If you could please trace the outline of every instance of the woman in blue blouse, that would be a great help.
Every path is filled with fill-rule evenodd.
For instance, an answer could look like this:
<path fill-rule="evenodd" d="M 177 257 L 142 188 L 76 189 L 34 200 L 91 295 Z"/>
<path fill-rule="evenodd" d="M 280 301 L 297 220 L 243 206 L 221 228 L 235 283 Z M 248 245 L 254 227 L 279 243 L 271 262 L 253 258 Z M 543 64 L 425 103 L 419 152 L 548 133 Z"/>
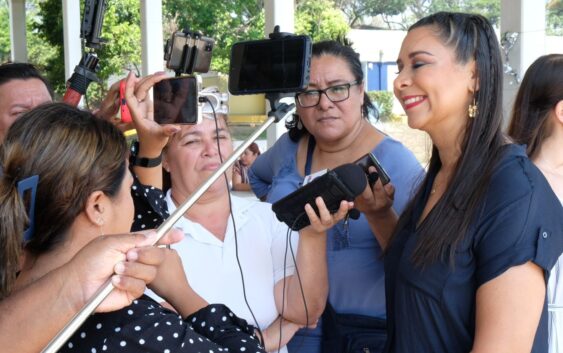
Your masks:
<path fill-rule="evenodd" d="M 381 319 L 383 335 L 385 316 L 384 274 L 381 247 L 376 239 L 377 233 L 373 231 L 376 218 L 384 218 L 379 227 L 394 223 L 395 218 L 382 216 L 374 195 L 384 198 L 394 193 L 394 212 L 400 213 L 411 196 L 414 187 L 423 174 L 422 168 L 412 153 L 401 144 L 383 133 L 370 124 L 367 118 L 370 110 L 373 106 L 364 90 L 363 74 L 358 55 L 353 49 L 333 41 L 318 42 L 313 45 L 309 88 L 296 96 L 297 117 L 288 133 L 284 135 L 252 164 L 249 174 L 251 186 L 258 197 L 274 202 L 299 188 L 305 176 L 326 169 L 353 162 L 369 152 L 374 154 L 389 174 L 393 185 L 387 184 L 384 189 L 379 180 L 372 191 L 369 187 L 354 201 L 361 214 L 360 219 L 339 223 L 328 232 L 327 255 L 329 278 L 329 302 L 337 313 L 359 314 Z M 313 353 L 321 351 L 322 321 L 316 329 L 303 331 L 296 335 L 288 346 L 290 351 Z"/>
<path fill-rule="evenodd" d="M 432 139 L 433 151 L 427 176 L 417 194 L 402 215 L 387 249 L 385 259 L 388 326 L 388 351 L 398 353 L 455 352 L 547 352 L 546 284 L 549 271 L 563 250 L 563 214 L 559 202 L 541 173 L 529 160 L 523 147 L 511 144 L 502 133 L 502 66 L 497 38 L 491 24 L 481 15 L 442 12 L 423 18 L 411 27 L 402 45 L 398 59 L 399 74 L 394 83 L 395 94 L 405 110 L 410 127 L 426 131 Z"/>

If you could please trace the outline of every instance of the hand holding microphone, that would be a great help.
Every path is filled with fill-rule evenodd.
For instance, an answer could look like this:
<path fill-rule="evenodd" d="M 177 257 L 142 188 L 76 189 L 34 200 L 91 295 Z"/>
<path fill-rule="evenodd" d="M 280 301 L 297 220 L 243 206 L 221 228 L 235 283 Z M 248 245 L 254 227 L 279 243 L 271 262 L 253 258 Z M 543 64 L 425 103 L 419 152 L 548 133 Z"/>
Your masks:
<path fill-rule="evenodd" d="M 312 207 L 316 214 L 319 215 L 319 208 L 316 202 L 316 197 L 321 197 L 325 203 L 326 207 L 331 214 L 336 213 L 339 209 L 342 201 L 352 201 L 363 192 L 367 184 L 367 178 L 362 168 L 354 164 L 344 164 L 311 181 L 311 182 L 276 202 L 272 205 L 272 209 L 279 220 L 285 223 L 293 230 L 297 231 L 309 225 L 310 221 L 305 210 L 305 205 L 308 204 Z"/>

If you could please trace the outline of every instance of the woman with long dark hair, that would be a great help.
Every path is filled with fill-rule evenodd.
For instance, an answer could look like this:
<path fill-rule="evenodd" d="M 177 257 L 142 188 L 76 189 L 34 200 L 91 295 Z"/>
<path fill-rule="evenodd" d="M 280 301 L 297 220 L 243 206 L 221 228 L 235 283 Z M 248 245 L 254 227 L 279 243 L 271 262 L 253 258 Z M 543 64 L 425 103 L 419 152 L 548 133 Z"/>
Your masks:
<path fill-rule="evenodd" d="M 480 15 L 440 12 L 421 19 L 410 28 L 403 42 L 398 59 L 399 74 L 394 83 L 395 94 L 405 110 L 410 127 L 426 131 L 432 139 L 433 149 L 427 176 L 416 196 L 401 216 L 385 254 L 388 325 L 388 348 L 390 352 L 547 352 L 547 327 L 545 298 L 547 274 L 563 249 L 563 215 L 559 202 L 538 169 L 529 161 L 523 148 L 509 143 L 501 131 L 502 117 L 502 67 L 498 40 L 490 23 Z"/>

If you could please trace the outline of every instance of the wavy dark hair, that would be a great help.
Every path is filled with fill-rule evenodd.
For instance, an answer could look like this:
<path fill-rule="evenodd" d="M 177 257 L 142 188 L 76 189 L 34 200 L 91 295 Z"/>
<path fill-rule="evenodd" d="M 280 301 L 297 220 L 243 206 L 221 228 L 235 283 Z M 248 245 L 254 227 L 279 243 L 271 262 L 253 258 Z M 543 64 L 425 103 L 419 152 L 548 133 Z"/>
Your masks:
<path fill-rule="evenodd" d="M 34 254 L 44 253 L 64 241 L 68 231 L 78 214 L 84 210 L 89 195 L 95 191 L 102 191 L 111 198 L 117 195 L 126 172 L 126 164 L 125 159 L 128 153 L 126 141 L 122 133 L 109 122 L 99 119 L 89 112 L 80 110 L 63 103 L 53 103 L 40 106 L 26 113 L 11 126 L 6 136 L 0 156 L 4 172 L 0 179 L 0 276 L 0 299 L 9 294 L 18 268 L 19 257 L 22 244 L 22 235 L 28 221 L 24 199 L 18 194 L 16 186 L 18 181 L 34 175 L 40 176 L 36 192 L 35 217 L 35 229 L 33 237 L 24 244 L 26 250 Z"/>
<path fill-rule="evenodd" d="M 347 63 L 349 68 L 353 75 L 355 80 L 363 83 L 364 79 L 364 75 L 358 53 L 354 51 L 351 47 L 334 40 L 315 42 L 312 47 L 312 57 L 319 57 L 325 55 L 329 55 L 343 59 Z M 299 115 L 295 115 L 286 122 L 289 136 L 293 141 L 297 141 L 303 136 L 309 133 L 304 126 L 298 127 Z M 364 92 L 364 96 L 363 103 L 361 108 L 363 117 L 368 119 L 370 111 L 373 115 L 377 115 L 377 111 L 366 92 Z"/>
<path fill-rule="evenodd" d="M 474 96 L 479 109 L 476 118 L 468 118 L 461 146 L 461 154 L 457 162 L 450 184 L 442 197 L 419 227 L 417 243 L 411 259 L 415 265 L 423 267 L 438 261 L 448 260 L 452 266 L 457 245 L 463 240 L 487 189 L 493 169 L 501 156 L 505 139 L 502 133 L 502 65 L 499 44 L 493 28 L 486 18 L 480 15 L 446 12 L 440 12 L 421 19 L 410 27 L 409 31 L 423 27 L 431 28 L 444 45 L 454 50 L 457 62 L 463 64 L 475 59 L 479 87 Z M 400 218 L 395 234 L 405 228 L 415 217 L 415 206 L 424 196 L 424 190 L 442 167 L 437 147 L 433 146 L 427 175 L 419 190 Z"/>
<path fill-rule="evenodd" d="M 510 124 L 509 125 L 508 134 L 513 138 L 516 143 L 527 145 L 527 154 L 531 158 L 535 157 L 538 152 L 543 141 L 551 134 L 552 128 L 549 123 L 549 115 L 551 110 L 555 107 L 558 102 L 563 100 L 563 54 L 552 54 L 539 57 L 528 69 L 518 91 L 514 105 Z"/>

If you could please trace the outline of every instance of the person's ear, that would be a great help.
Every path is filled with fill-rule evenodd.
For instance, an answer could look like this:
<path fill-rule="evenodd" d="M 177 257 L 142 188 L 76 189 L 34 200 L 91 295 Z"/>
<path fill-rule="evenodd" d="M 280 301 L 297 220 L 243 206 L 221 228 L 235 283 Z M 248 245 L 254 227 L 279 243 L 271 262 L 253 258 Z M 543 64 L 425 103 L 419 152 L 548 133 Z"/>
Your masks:
<path fill-rule="evenodd" d="M 107 196 L 101 191 L 95 191 L 89 195 L 86 202 L 85 211 L 84 211 L 86 216 L 90 222 L 98 226 L 102 226 L 104 223 L 104 217 L 106 217 L 105 212 L 107 208 Z"/>
<path fill-rule="evenodd" d="M 478 90 L 479 92 L 479 78 L 476 61 L 472 60 L 468 65 L 467 63 L 470 76 L 469 85 L 468 89 L 470 93 L 474 95 Z"/>
<path fill-rule="evenodd" d="M 163 153 L 162 156 L 162 166 L 165 171 L 169 173 L 170 173 L 170 165 L 168 161 L 167 153 Z"/>
<path fill-rule="evenodd" d="M 563 100 L 560 100 L 555 106 L 554 110 L 556 119 L 562 124 L 563 124 Z"/>

